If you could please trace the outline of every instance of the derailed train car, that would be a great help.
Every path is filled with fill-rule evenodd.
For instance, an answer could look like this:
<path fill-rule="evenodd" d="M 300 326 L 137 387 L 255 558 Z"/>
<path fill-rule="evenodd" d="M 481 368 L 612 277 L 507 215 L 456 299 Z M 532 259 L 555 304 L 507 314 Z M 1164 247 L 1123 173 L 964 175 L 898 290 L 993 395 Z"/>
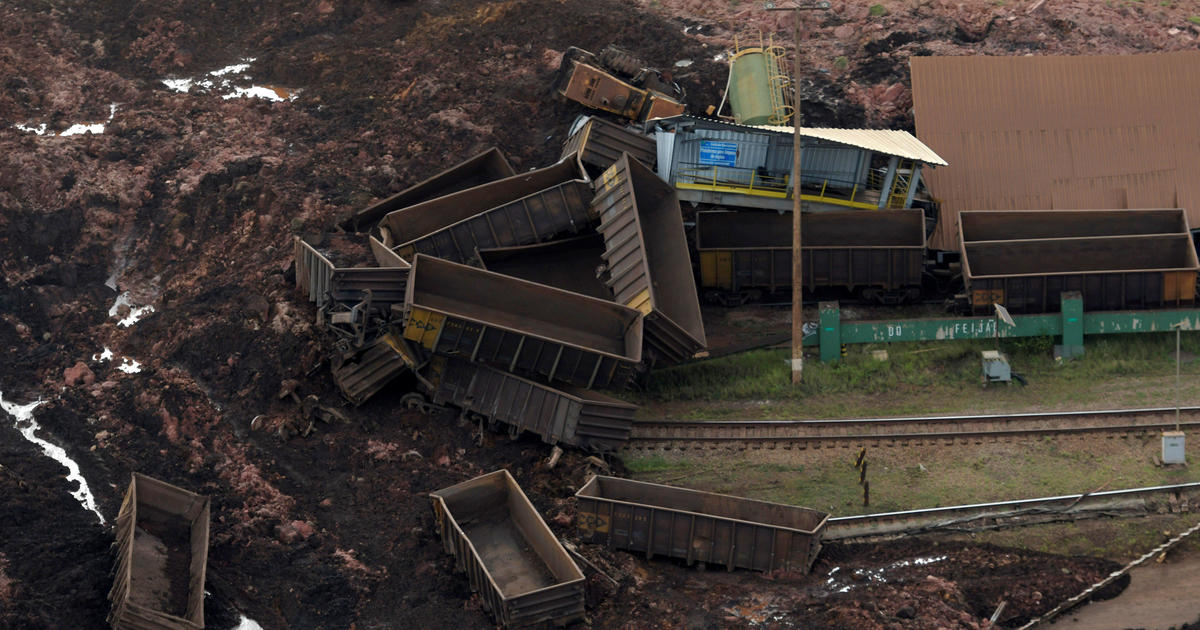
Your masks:
<path fill-rule="evenodd" d="M 403 316 L 403 335 L 429 353 L 456 356 L 515 373 L 584 388 L 624 389 L 642 360 L 642 313 L 626 306 L 419 254 L 411 270 Z"/>
<path fill-rule="evenodd" d="M 690 358 L 707 346 L 679 203 L 674 189 L 637 160 L 625 153 L 599 179 L 592 205 L 593 212 L 601 219 L 597 231 L 603 235 L 605 246 L 603 257 L 607 268 L 607 283 L 616 302 L 635 308 L 645 314 L 645 336 L 648 363 L 677 363 Z"/>
<path fill-rule="evenodd" d="M 457 358 L 434 356 L 424 374 L 430 385 L 430 397 L 435 404 L 453 404 L 469 414 L 485 419 L 492 425 L 506 424 L 514 435 L 526 430 L 539 435 L 548 445 L 561 443 L 596 452 L 613 452 L 628 441 L 637 407 L 593 391 L 567 387 L 559 389 L 482 365 Z"/>
<path fill-rule="evenodd" d="M 135 472 L 123 499 L 116 523 L 116 558 L 113 587 L 108 594 L 112 604 L 107 620 L 114 630 L 202 630 L 204 626 L 204 596 L 209 536 L 210 502 L 207 498 Z"/>
<path fill-rule="evenodd" d="M 379 225 L 382 243 L 406 261 L 421 253 L 458 262 L 470 262 L 476 248 L 515 246 L 548 240 L 558 235 L 581 232 L 592 223 L 588 209 L 591 193 L 590 179 L 581 171 L 578 161 L 569 157 L 554 165 L 491 182 L 394 211 L 386 215 Z"/>
<path fill-rule="evenodd" d="M 438 531 L 446 553 L 454 557 L 456 568 L 466 573 L 472 590 L 478 593 L 483 606 L 505 628 L 541 627 L 549 624 L 561 626 L 584 617 L 585 578 L 508 471 L 500 470 L 430 493 Z"/>
<path fill-rule="evenodd" d="M 647 559 L 656 555 L 684 559 L 688 565 L 699 563 L 764 571 L 782 570 L 808 573 L 821 548 L 821 540 L 829 515 L 818 510 L 606 476 L 594 476 L 575 495 L 578 501 L 577 526 L 581 540 L 646 554 Z"/>
<path fill-rule="evenodd" d="M 864 210 L 804 213 L 802 217 L 803 257 L 803 285 L 806 290 L 840 288 L 880 302 L 904 302 L 919 298 L 924 270 L 924 216 L 920 210 Z M 790 291 L 792 281 L 792 215 L 769 212 L 705 212 L 696 213 L 695 245 L 700 263 L 700 284 L 707 300 L 738 305 L 776 291 Z"/>

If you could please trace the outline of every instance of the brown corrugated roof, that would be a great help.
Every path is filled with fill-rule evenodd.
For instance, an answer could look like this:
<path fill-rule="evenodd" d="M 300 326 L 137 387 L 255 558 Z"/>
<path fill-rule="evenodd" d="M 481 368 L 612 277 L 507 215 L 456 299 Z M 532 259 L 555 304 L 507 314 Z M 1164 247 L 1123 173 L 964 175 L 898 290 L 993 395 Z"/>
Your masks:
<path fill-rule="evenodd" d="M 923 173 L 931 193 L 942 202 L 941 220 L 929 243 L 932 248 L 955 250 L 959 210 L 995 210 L 1184 207 L 1192 226 L 1200 225 L 1200 178 L 1191 173 L 1200 160 L 1200 123 L 1195 116 L 1200 99 L 1200 50 L 1142 55 L 1073 57 L 912 57 L 911 68 L 917 136 L 944 157 L 951 165 Z"/>

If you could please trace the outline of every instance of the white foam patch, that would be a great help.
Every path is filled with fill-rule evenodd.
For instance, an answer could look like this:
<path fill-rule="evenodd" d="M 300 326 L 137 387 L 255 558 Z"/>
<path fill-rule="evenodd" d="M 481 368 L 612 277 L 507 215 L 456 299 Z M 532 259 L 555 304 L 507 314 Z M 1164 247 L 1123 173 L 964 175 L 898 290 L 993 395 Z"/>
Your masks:
<path fill-rule="evenodd" d="M 162 79 L 161 82 L 170 90 L 187 94 L 194 88 L 205 90 L 218 90 L 222 92 L 222 99 L 243 98 L 260 98 L 276 102 L 296 100 L 299 91 L 274 87 L 254 85 L 248 88 L 233 86 L 231 81 L 235 76 L 247 80 L 251 77 L 247 73 L 256 58 L 247 58 L 240 63 L 227 66 L 207 73 L 199 78 L 180 78 Z"/>
<path fill-rule="evenodd" d="M 231 65 L 208 73 L 214 76 L 221 76 L 233 73 L 245 73 L 249 68 L 251 63 L 257 59 L 255 58 L 247 58 L 244 63 Z"/>
<path fill-rule="evenodd" d="M 122 361 L 121 365 L 117 366 L 117 369 L 125 373 L 139 373 L 142 371 L 140 363 L 127 357 L 122 357 Z"/>
<path fill-rule="evenodd" d="M 13 126 L 16 128 L 24 132 L 33 133 L 37 135 L 45 135 L 48 126 L 44 123 L 36 127 L 30 127 L 23 125 L 17 124 Z"/>
<path fill-rule="evenodd" d="M 259 86 L 253 86 L 249 88 L 235 87 L 233 92 L 223 95 L 222 98 L 227 100 L 233 98 L 248 97 L 261 98 L 277 102 L 288 100 L 293 100 L 296 96 L 282 97 L 275 89 Z"/>
<path fill-rule="evenodd" d="M 234 630 L 263 630 L 261 626 L 256 622 L 248 618 L 244 615 L 240 615 L 239 623 Z"/>
<path fill-rule="evenodd" d="M 97 354 L 93 354 L 91 360 L 101 362 L 107 361 L 112 359 L 114 355 L 112 351 L 108 347 L 104 347 L 102 352 Z"/>
<path fill-rule="evenodd" d="M 82 475 L 78 464 L 66 454 L 64 449 L 36 436 L 36 431 L 41 427 L 33 418 L 33 410 L 45 402 L 40 400 L 24 405 L 4 401 L 2 393 L 0 391 L 0 408 L 15 418 L 14 426 L 25 439 L 39 446 L 46 455 L 56 460 L 68 469 L 67 482 L 79 481 L 79 489 L 70 493 L 85 508 L 95 513 L 102 525 L 107 522 L 99 511 L 87 482 Z"/>
<path fill-rule="evenodd" d="M 80 135 L 90 133 L 98 135 L 104 133 L 107 124 L 112 122 L 117 110 L 117 103 L 110 103 L 110 115 L 104 123 L 77 123 L 72 125 L 67 129 L 58 135 L 63 137 L 68 136 Z M 46 135 L 47 125 L 43 123 L 37 127 L 29 127 L 22 125 L 13 125 L 19 130 L 32 133 L 39 135 Z M 53 136 L 57 134 L 51 133 L 47 135 Z"/>
<path fill-rule="evenodd" d="M 108 313 L 109 317 L 114 317 L 118 315 L 121 306 L 130 306 L 129 314 L 124 318 L 118 321 L 117 325 L 121 327 L 129 327 L 141 320 L 146 316 L 155 312 L 153 305 L 137 306 L 131 301 L 130 293 L 127 291 L 119 294 L 114 303 L 110 308 Z"/>

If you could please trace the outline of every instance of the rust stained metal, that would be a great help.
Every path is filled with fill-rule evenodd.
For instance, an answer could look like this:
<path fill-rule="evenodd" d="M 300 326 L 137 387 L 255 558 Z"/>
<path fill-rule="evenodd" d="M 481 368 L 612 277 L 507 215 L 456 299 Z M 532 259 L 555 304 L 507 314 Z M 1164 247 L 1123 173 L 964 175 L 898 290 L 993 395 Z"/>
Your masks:
<path fill-rule="evenodd" d="M 116 524 L 116 542 L 117 558 L 114 570 L 114 584 L 108 596 L 112 603 L 107 622 L 116 630 L 202 630 L 204 626 L 204 595 L 209 537 L 210 503 L 208 498 L 135 472 L 124 496 Z M 186 583 L 174 583 L 178 577 L 168 564 L 176 554 L 187 555 Z M 186 592 L 186 599 L 181 601 L 172 596 L 179 591 Z M 166 549 L 166 547 L 186 545 L 186 549 Z"/>
<path fill-rule="evenodd" d="M 335 354 L 331 370 L 335 383 L 347 400 L 357 407 L 380 391 L 394 380 L 407 372 L 414 371 L 423 364 L 420 352 L 408 342 L 392 334 L 388 334 L 378 338 L 364 349 L 347 358 Z"/>
<path fill-rule="evenodd" d="M 634 158 L 651 168 L 655 166 L 657 156 L 655 139 L 638 132 L 594 116 L 581 116 L 573 125 L 574 130 L 565 143 L 562 153 L 563 158 L 575 154 L 583 167 L 592 167 L 594 174 L 602 173 L 620 159 L 622 153 L 628 153 Z"/>
<path fill-rule="evenodd" d="M 679 203 L 674 188 L 663 181 L 646 166 L 625 154 L 598 179 L 592 210 L 600 219 L 598 230 L 604 237 L 605 245 L 604 259 L 608 267 L 608 284 L 617 302 L 637 309 L 646 315 L 646 343 L 653 353 L 652 359 L 666 363 L 676 363 L 688 359 L 706 347 L 706 341 Z"/>
<path fill-rule="evenodd" d="M 911 67 L 917 135 L 945 156 L 950 165 L 924 174 L 931 193 L 941 201 L 941 219 L 929 246 L 950 251 L 958 247 L 958 212 L 966 210 L 998 210 L 1185 207 L 1190 224 L 1200 224 L 1200 180 L 1192 175 L 1194 165 L 1200 162 L 1200 127 L 1194 123 L 1196 102 L 1200 100 L 1200 51 L 1116 56 L 912 57 Z"/>
<path fill-rule="evenodd" d="M 921 210 L 883 210 L 803 213 L 804 287 L 811 289 L 826 287 L 844 287 L 852 290 L 867 287 L 896 290 L 921 286 L 924 257 L 924 218 Z M 735 291 L 751 288 L 774 290 L 790 288 L 791 275 L 791 215 L 768 212 L 699 212 L 696 216 L 696 246 L 701 262 L 701 284 L 705 289 L 718 288 Z"/>
<path fill-rule="evenodd" d="M 480 249 L 476 255 L 480 265 L 491 271 L 597 298 L 612 301 L 612 294 L 604 281 L 604 238 L 596 232 L 575 237 L 564 238 L 545 243 L 507 248 Z"/>
<path fill-rule="evenodd" d="M 586 174 L 581 172 L 577 160 L 570 157 L 553 166 L 521 174 L 441 197 L 388 214 L 380 225 L 384 244 L 400 243 L 390 248 L 406 261 L 419 252 L 459 262 L 471 261 L 475 249 L 522 245 L 548 240 L 563 233 L 576 233 L 587 228 L 592 221 L 588 214 L 591 186 Z"/>
<path fill-rule="evenodd" d="M 1081 291 L 1086 311 L 1176 307 L 1194 303 L 1196 281 L 1200 266 L 1189 231 L 1186 214 L 1181 210 L 1096 211 L 970 212 L 961 214 L 959 236 L 965 280 L 973 309 L 988 310 L 996 302 L 1015 312 L 1047 312 L 1059 309 L 1061 292 Z"/>
<path fill-rule="evenodd" d="M 594 476 L 576 494 L 578 505 L 576 521 L 581 540 L 646 554 L 647 559 L 657 555 L 684 559 L 689 564 L 699 563 L 764 571 L 782 570 L 808 573 L 821 548 L 821 540 L 829 517 L 828 513 L 806 508 L 606 476 Z"/>
<path fill-rule="evenodd" d="M 557 389 L 485 366 L 460 359 L 439 356 L 432 359 L 425 373 L 432 384 L 431 397 L 436 404 L 451 403 L 466 411 L 483 416 L 492 422 L 507 424 L 513 432 L 527 431 L 537 434 L 548 444 L 561 443 L 593 451 L 608 452 L 618 450 L 629 438 L 637 406 L 589 390 L 567 387 Z"/>
<path fill-rule="evenodd" d="M 360 210 L 342 224 L 344 228 L 357 231 L 378 221 L 390 212 L 435 198 L 515 175 L 515 171 L 499 149 L 493 147 L 436 174 L 402 191 Z"/>
<path fill-rule="evenodd" d="M 639 311 L 618 304 L 419 254 L 410 275 L 403 315 L 404 337 L 417 342 L 431 353 L 457 356 L 493 365 L 504 370 L 586 388 L 624 388 L 642 357 L 642 317 Z"/>
<path fill-rule="evenodd" d="M 430 493 L 436 524 L 445 552 L 454 557 L 456 567 L 466 573 L 471 586 L 500 625 L 506 628 L 520 628 L 550 624 L 564 625 L 584 617 L 584 576 L 508 471 L 500 470 Z"/>

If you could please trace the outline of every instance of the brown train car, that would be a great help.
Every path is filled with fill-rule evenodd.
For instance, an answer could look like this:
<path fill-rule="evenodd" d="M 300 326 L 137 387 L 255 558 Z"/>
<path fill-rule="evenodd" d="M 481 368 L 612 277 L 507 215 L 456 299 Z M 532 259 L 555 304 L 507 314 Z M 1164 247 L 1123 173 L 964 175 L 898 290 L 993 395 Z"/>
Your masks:
<path fill-rule="evenodd" d="M 577 525 L 581 540 L 646 554 L 647 559 L 659 555 L 684 559 L 690 565 L 696 562 L 762 571 L 782 570 L 808 573 L 821 548 L 821 540 L 829 514 L 812 509 L 605 476 L 595 476 L 575 494 L 578 501 Z"/>
<path fill-rule="evenodd" d="M 204 626 L 204 596 L 209 532 L 210 502 L 207 498 L 135 472 L 122 502 L 116 525 L 117 558 L 114 571 L 114 584 L 109 594 L 112 605 L 107 619 L 114 630 L 202 630 Z"/>
<path fill-rule="evenodd" d="M 568 158 L 552 166 L 520 174 L 431 200 L 389 213 L 380 224 L 384 244 L 406 261 L 419 253 L 459 262 L 471 262 L 476 249 L 524 245 L 549 240 L 561 234 L 581 232 L 593 223 L 588 206 L 591 196 L 591 183 L 574 158 Z"/>
<path fill-rule="evenodd" d="M 505 629 L 550 625 L 562 626 L 584 617 L 585 577 L 507 470 L 500 470 L 430 493 L 437 528 L 446 553 L 454 557 L 456 568 L 466 573 L 472 590 L 478 593 L 483 605 Z"/>
<path fill-rule="evenodd" d="M 487 418 L 490 422 L 507 424 L 514 434 L 525 430 L 537 434 L 548 444 L 562 443 L 588 450 L 600 452 L 615 451 L 628 441 L 637 406 L 588 390 L 568 387 L 560 390 L 482 365 L 455 358 L 434 356 L 424 374 L 433 386 L 429 396 L 437 404 L 452 404 L 468 412 Z"/>
<path fill-rule="evenodd" d="M 884 302 L 903 302 L 919 297 L 924 265 L 924 218 L 921 210 L 864 210 L 803 213 L 803 287 L 808 290 L 837 287 L 862 292 L 864 297 Z M 707 299 L 729 303 L 740 303 L 777 290 L 790 291 L 792 279 L 792 216 L 787 214 L 752 212 L 699 212 L 696 216 L 695 244 L 700 264 L 700 285 Z"/>
<path fill-rule="evenodd" d="M 1013 312 L 1034 313 L 1060 310 L 1062 292 L 1080 291 L 1085 311 L 1178 307 L 1195 303 L 1197 273 L 1200 267 L 1183 210 L 1151 210 L 1045 211 L 962 211 L 959 229 L 965 283 L 972 310 L 989 313 L 997 302 Z"/>
<path fill-rule="evenodd" d="M 597 176 L 618 161 L 623 153 L 627 153 L 646 166 L 653 168 L 658 154 L 654 138 L 594 116 L 580 116 L 573 124 L 570 134 L 564 145 L 561 158 L 576 155 L 583 166 L 591 168 L 590 174 Z"/>
<path fill-rule="evenodd" d="M 579 236 L 559 239 L 545 243 L 507 248 L 480 249 L 476 256 L 480 265 L 487 270 L 597 298 L 612 301 L 612 294 L 604 281 L 603 264 L 604 244 L 603 237 L 595 232 Z"/>
<path fill-rule="evenodd" d="M 707 346 L 679 203 L 674 188 L 660 179 L 653 171 L 626 153 L 598 179 L 592 209 L 601 220 L 597 231 L 603 235 L 605 246 L 604 258 L 608 275 L 607 282 L 616 302 L 635 308 L 645 314 L 645 339 L 648 350 L 647 363 L 676 363 L 689 359 Z"/>
<path fill-rule="evenodd" d="M 501 152 L 494 147 L 438 173 L 400 192 L 390 196 L 359 211 L 349 219 L 343 222 L 343 227 L 355 231 L 378 221 L 388 213 L 411 205 L 515 175 L 515 171 Z"/>
<path fill-rule="evenodd" d="M 403 316 L 404 337 L 417 343 L 430 353 L 461 357 L 512 372 L 590 389 L 595 388 L 624 389 L 642 358 L 642 317 L 639 311 L 618 304 L 419 254 L 411 270 Z"/>

